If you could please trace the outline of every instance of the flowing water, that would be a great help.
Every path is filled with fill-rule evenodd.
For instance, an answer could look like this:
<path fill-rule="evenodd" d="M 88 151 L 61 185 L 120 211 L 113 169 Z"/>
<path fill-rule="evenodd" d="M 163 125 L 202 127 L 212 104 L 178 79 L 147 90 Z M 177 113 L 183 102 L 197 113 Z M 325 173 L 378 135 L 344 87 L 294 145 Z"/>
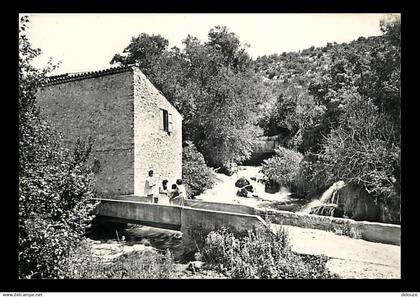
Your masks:
<path fill-rule="evenodd" d="M 94 229 L 91 230 L 89 237 L 92 241 L 92 246 L 96 254 L 104 258 L 113 258 L 125 253 L 133 251 L 148 250 L 154 249 L 164 252 L 169 249 L 176 260 L 185 261 L 189 260 L 190 255 L 186 255 L 182 243 L 182 235 L 180 231 L 152 227 L 133 224 L 122 224 L 116 223 L 103 222 L 96 223 Z"/>
<path fill-rule="evenodd" d="M 262 179 L 261 166 L 240 166 L 237 175 L 227 176 L 223 174 L 215 173 L 215 184 L 213 188 L 207 190 L 196 198 L 198 200 L 245 205 L 253 207 L 269 209 L 275 209 L 298 212 L 308 213 L 312 207 L 325 204 L 329 201 L 335 190 L 342 186 L 338 184 L 330 188 L 318 199 L 308 202 L 308 200 L 292 198 L 290 193 L 287 188 L 283 188 L 277 193 L 266 193 L 263 182 L 258 181 Z M 90 234 L 94 249 L 99 256 L 106 258 L 112 258 L 127 252 L 138 250 L 154 249 L 162 251 L 169 249 L 177 260 L 184 261 L 191 260 L 191 255 L 186 255 L 182 245 L 182 235 L 180 231 L 171 230 L 131 224 L 120 224 L 103 222 L 97 224 Z M 235 183 L 239 177 L 244 177 L 250 182 L 254 189 L 253 194 L 258 197 L 238 197 L 236 193 L 238 189 L 235 185 Z"/>
<path fill-rule="evenodd" d="M 313 200 L 303 207 L 299 212 L 302 213 L 309 214 L 311 209 L 311 208 L 332 203 L 333 204 L 337 204 L 338 200 L 337 202 L 338 197 L 336 197 L 337 191 L 345 186 L 345 184 L 343 181 L 339 181 L 335 183 L 322 194 L 320 198 L 316 199 Z"/>

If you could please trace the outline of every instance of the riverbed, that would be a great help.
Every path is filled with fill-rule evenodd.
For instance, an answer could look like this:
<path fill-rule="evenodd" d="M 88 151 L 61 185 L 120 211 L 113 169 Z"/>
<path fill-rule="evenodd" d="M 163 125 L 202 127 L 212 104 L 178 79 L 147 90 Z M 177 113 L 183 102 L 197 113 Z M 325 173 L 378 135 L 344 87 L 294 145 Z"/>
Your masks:
<path fill-rule="evenodd" d="M 301 211 L 310 201 L 294 198 L 291 192 L 286 188 L 282 187 L 278 193 L 269 193 L 265 192 L 265 184 L 259 181 L 263 178 L 261 171 L 262 166 L 238 166 L 238 173 L 231 176 L 214 172 L 215 185 L 210 189 L 208 189 L 196 197 L 197 200 L 244 205 L 256 208 L 283 210 L 295 212 Z M 253 187 L 253 194 L 258 197 L 240 197 L 236 194 L 238 190 L 234 183 L 241 177 L 245 177 Z"/>
<path fill-rule="evenodd" d="M 327 265 L 331 272 L 336 273 L 343 278 L 400 278 L 400 246 L 395 246 L 369 242 L 359 239 L 350 238 L 325 231 L 287 226 L 293 250 L 299 253 L 317 255 L 325 255 L 329 257 Z M 136 251 L 158 250 L 163 252 L 169 249 L 176 260 L 176 278 L 228 278 L 222 274 L 213 271 L 205 270 L 193 273 L 187 269 L 189 261 L 193 260 L 192 255 L 185 254 L 182 244 L 182 235 L 180 231 L 129 224 L 105 224 L 96 229 L 90 236 L 90 241 L 93 253 L 105 260 L 111 260 L 123 254 Z M 315 202 L 293 198 L 288 190 L 283 188 L 280 192 L 272 194 L 264 192 L 264 184 L 258 181 L 261 177 L 260 172 L 261 166 L 241 166 L 237 175 L 229 176 L 215 173 L 216 185 L 196 198 L 200 200 L 245 205 L 258 208 L 287 210 L 296 212 L 303 211 Z M 235 181 L 242 176 L 248 179 L 254 187 L 257 197 L 246 198 L 236 196 Z M 270 225 L 275 229 L 280 226 Z"/>

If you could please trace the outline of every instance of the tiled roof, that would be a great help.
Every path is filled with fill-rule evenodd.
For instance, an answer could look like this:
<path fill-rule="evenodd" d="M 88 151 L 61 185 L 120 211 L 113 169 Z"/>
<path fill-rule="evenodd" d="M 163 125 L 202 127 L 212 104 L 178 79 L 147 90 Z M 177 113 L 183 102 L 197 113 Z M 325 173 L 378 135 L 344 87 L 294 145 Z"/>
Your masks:
<path fill-rule="evenodd" d="M 45 86 L 59 84 L 72 81 L 81 80 L 85 79 L 90 78 L 98 77 L 111 74 L 119 73 L 131 70 L 133 66 L 134 65 L 130 65 L 128 66 L 124 66 L 114 67 L 102 70 L 96 71 L 84 72 L 70 73 L 53 76 L 48 77 L 46 81 Z"/>

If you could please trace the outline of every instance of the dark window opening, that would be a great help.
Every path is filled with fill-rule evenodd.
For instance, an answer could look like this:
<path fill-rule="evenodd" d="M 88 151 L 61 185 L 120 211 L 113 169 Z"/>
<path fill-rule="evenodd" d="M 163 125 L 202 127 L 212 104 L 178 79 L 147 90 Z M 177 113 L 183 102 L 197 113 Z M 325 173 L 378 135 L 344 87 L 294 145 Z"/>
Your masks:
<path fill-rule="evenodd" d="M 163 112 L 163 130 L 165 131 L 169 131 L 169 126 L 168 115 L 168 111 L 166 110 L 162 110 Z"/>
<path fill-rule="evenodd" d="M 163 109 L 161 109 L 161 114 L 160 112 L 161 118 L 161 130 L 163 130 L 167 132 L 172 132 L 172 114 L 169 114 L 167 110 Z"/>

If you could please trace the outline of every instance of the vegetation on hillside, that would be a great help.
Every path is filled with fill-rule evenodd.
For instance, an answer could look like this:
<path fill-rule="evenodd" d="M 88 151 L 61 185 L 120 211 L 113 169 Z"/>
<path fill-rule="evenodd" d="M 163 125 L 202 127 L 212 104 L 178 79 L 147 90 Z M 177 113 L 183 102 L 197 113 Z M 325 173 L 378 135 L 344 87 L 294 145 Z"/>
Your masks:
<path fill-rule="evenodd" d="M 286 139 L 286 147 L 301 152 L 305 156 L 301 171 L 307 173 L 305 179 L 322 188 L 339 180 L 364 188 L 376 201 L 384 206 L 387 212 L 387 221 L 398 223 L 400 219 L 400 200 L 401 96 L 401 76 L 400 63 L 401 55 L 400 32 L 400 18 L 394 18 L 380 23 L 383 35 L 369 38 L 361 38 L 347 44 L 329 44 L 325 47 L 308 49 L 301 52 L 258 58 L 255 64 L 259 73 L 266 77 L 267 86 L 277 92 L 277 100 L 265 110 L 265 116 L 259 121 L 266 135 L 281 133 Z M 275 69 L 276 74 L 269 79 L 266 69 Z M 271 171 L 275 170 L 275 161 L 266 161 L 274 167 Z"/>

